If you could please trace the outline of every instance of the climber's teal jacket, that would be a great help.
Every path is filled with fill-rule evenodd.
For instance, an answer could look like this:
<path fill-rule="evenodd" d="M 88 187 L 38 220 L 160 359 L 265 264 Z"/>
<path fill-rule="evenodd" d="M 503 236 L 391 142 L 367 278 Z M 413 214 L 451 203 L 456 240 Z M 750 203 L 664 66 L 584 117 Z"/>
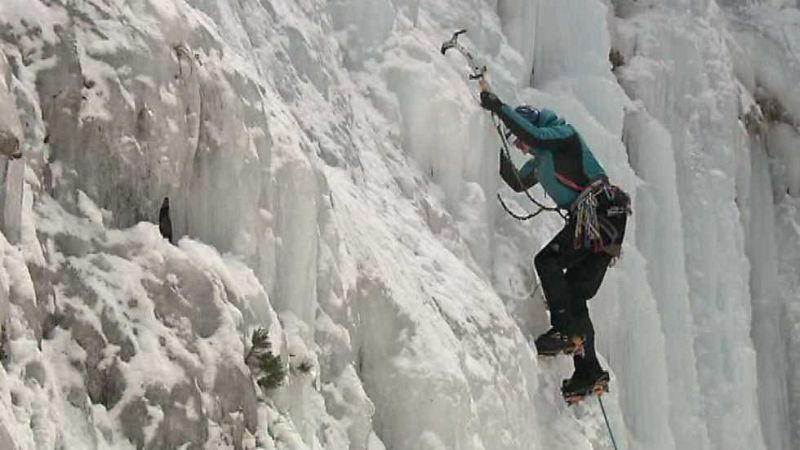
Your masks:
<path fill-rule="evenodd" d="M 605 172 L 577 131 L 552 111 L 545 109 L 541 110 L 536 123 L 531 123 L 509 106 L 504 104 L 496 114 L 514 135 L 533 148 L 534 158 L 526 162 L 519 171 L 519 178 L 514 174 L 511 161 L 501 152 L 501 174 L 505 182 L 513 189 L 518 192 L 526 189 L 539 182 L 547 193 L 560 208 L 568 209 L 584 188 L 599 178 L 606 178 Z"/>

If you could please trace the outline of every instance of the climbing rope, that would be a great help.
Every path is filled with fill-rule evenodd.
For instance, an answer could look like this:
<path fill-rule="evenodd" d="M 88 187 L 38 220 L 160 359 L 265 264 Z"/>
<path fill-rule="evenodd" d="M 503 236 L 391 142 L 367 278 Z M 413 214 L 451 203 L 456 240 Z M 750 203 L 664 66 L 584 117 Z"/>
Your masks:
<path fill-rule="evenodd" d="M 612 430 L 604 405 L 602 401 L 601 395 L 597 395 L 598 401 L 600 405 L 602 412 L 609 434 L 612 444 L 615 450 L 619 450 L 618 449 Z"/>
<path fill-rule="evenodd" d="M 557 212 L 566 222 L 567 218 L 563 213 L 559 207 L 549 207 L 543 204 L 534 198 L 526 188 L 524 192 L 527 198 L 539 208 L 536 212 L 523 215 L 517 214 L 511 211 L 503 200 L 499 193 L 497 195 L 499 202 L 506 212 L 517 220 L 523 221 L 531 219 L 546 211 L 551 212 Z M 501 140 L 502 146 L 501 150 L 506 158 L 511 162 L 508 139 L 502 129 L 501 124 L 493 112 L 492 119 L 496 130 Z M 519 172 L 512 162 L 513 173 L 519 186 L 523 186 Z"/>
<path fill-rule="evenodd" d="M 499 202 L 505 211 L 511 216 L 516 219 L 521 221 L 525 221 L 531 219 L 535 217 L 546 209 L 541 208 L 533 213 L 529 213 L 523 216 L 516 213 L 510 210 L 510 209 L 507 205 L 503 200 L 499 193 L 497 195 Z"/>

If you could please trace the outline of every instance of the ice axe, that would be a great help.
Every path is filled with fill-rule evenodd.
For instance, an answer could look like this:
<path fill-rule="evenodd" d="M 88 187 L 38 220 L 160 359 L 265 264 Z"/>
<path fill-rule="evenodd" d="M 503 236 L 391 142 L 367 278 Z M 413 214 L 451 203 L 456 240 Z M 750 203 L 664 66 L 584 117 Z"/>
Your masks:
<path fill-rule="evenodd" d="M 488 82 L 486 78 L 487 66 L 479 63 L 470 51 L 458 42 L 459 35 L 466 33 L 467 29 L 460 29 L 453 34 L 451 38 L 443 43 L 441 47 L 441 52 L 444 56 L 449 49 L 457 49 L 465 58 L 472 72 L 468 77 L 472 80 L 479 80 L 480 91 L 486 91 L 490 89 Z M 558 211 L 558 208 L 549 207 L 545 206 L 532 197 L 526 189 L 525 192 L 526 196 L 535 204 L 540 208 L 534 213 L 523 216 L 518 215 L 512 212 L 503 201 L 499 194 L 497 195 L 500 202 L 504 209 L 511 215 L 519 220 L 527 220 L 532 218 L 544 211 Z M 509 143 L 506 133 L 503 131 L 501 123 L 493 112 L 492 120 L 502 144 L 502 150 L 510 160 Z M 520 185 L 522 184 L 519 173 L 515 170 L 516 177 Z"/>
<path fill-rule="evenodd" d="M 481 90 L 485 90 L 488 89 L 488 84 L 484 78 L 487 68 L 485 64 L 482 65 L 478 63 L 472 53 L 460 43 L 458 41 L 459 36 L 467 32 L 467 29 L 462 29 L 455 32 L 450 39 L 444 42 L 441 47 L 441 52 L 444 56 L 448 50 L 455 49 L 461 53 L 465 58 L 472 72 L 468 77 L 472 80 L 479 80 Z"/>

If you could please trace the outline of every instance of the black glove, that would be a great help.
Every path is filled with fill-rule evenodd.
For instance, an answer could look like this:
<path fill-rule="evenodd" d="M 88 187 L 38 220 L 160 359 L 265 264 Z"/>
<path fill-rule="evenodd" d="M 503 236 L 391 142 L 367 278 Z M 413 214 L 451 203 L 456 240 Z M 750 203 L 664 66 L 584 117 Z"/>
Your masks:
<path fill-rule="evenodd" d="M 501 109 L 503 105 L 502 101 L 493 93 L 487 90 L 483 90 L 480 95 L 480 103 L 483 108 L 495 113 Z"/>

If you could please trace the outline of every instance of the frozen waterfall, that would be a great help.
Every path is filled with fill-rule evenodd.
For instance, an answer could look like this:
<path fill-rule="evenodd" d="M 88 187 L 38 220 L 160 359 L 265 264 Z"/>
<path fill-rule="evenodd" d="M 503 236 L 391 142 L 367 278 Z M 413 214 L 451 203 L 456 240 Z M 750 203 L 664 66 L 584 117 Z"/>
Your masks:
<path fill-rule="evenodd" d="M 486 62 L 492 87 L 508 104 L 530 104 L 555 110 L 577 128 L 609 174 L 634 200 L 622 258 L 610 271 L 591 306 L 602 364 L 612 372 L 611 392 L 603 397 L 620 449 L 775 450 L 800 448 L 800 126 L 800 2 L 792 0 L 82 0 L 0 0 L 0 449 L 329 449 L 398 450 L 611 449 L 612 445 L 596 400 L 568 407 L 558 389 L 573 367 L 568 358 L 538 359 L 532 339 L 549 325 L 532 257 L 562 226 L 555 213 L 521 223 L 507 215 L 495 199 L 498 192 L 516 212 L 532 210 L 531 202 L 504 186 L 498 175 L 498 136 L 459 54 L 440 55 L 440 45 L 457 29 L 468 28 L 461 41 Z M 257 328 L 263 328 L 288 376 L 277 389 L 260 388 L 245 357 Z M 169 197 L 175 246 L 158 234 L 159 206 Z"/>

